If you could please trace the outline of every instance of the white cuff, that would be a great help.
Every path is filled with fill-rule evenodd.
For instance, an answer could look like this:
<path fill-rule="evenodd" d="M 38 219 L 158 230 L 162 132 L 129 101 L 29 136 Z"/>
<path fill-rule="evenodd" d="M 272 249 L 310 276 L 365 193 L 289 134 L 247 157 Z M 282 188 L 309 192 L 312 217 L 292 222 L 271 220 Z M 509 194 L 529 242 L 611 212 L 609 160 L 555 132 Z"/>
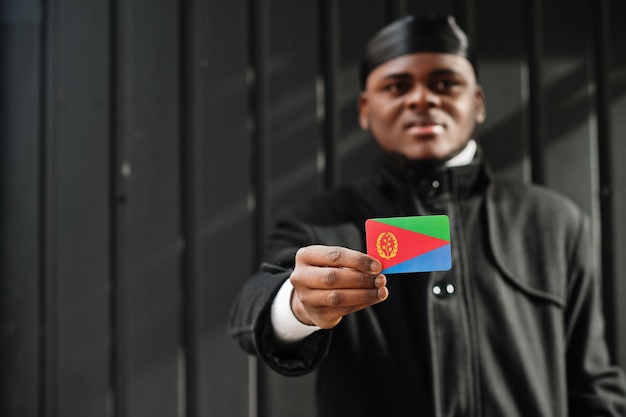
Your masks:
<path fill-rule="evenodd" d="M 273 326 L 275 337 L 282 342 L 289 343 L 300 341 L 321 328 L 313 325 L 307 325 L 299 321 L 294 314 L 291 308 L 291 299 L 293 286 L 288 278 L 280 288 L 273 301 L 271 308 L 271 321 Z"/>

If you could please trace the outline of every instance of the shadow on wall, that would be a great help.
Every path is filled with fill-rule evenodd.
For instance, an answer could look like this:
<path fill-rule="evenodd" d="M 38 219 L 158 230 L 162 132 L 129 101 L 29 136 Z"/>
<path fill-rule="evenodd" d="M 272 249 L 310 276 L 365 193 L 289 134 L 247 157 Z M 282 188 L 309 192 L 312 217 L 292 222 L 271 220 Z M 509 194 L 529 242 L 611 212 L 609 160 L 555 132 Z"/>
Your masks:
<path fill-rule="evenodd" d="M 580 125 L 589 121 L 589 116 L 594 113 L 595 104 L 590 69 L 584 65 L 580 65 L 546 87 L 542 96 L 544 109 L 551 114 L 560 115 L 558 122 L 544 126 L 545 144 L 556 142 L 565 138 Z M 489 127 L 481 129 L 479 137 L 490 155 L 497 155 L 497 158 L 488 158 L 495 171 L 500 171 L 507 167 L 519 162 L 520 155 L 510 152 L 506 139 L 514 129 L 520 129 L 519 121 L 523 120 L 527 124 L 527 116 L 521 113 L 525 111 L 524 107 L 528 103 L 522 103 L 516 113 L 511 114 L 505 118 L 497 121 Z M 620 71 L 610 74 L 610 101 L 609 105 L 626 95 L 626 67 Z M 487 105 L 489 111 L 489 92 L 487 92 Z"/>

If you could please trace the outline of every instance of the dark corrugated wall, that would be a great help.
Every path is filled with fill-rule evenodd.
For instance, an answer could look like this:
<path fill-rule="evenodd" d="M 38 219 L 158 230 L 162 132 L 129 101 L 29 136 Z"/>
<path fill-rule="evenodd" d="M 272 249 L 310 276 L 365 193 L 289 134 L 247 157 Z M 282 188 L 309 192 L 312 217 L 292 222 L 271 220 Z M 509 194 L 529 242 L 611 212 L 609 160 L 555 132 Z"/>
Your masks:
<path fill-rule="evenodd" d="M 0 212 L 0 415 L 9 417 L 312 416 L 313 377 L 286 379 L 268 371 L 237 349 L 225 330 L 229 306 L 241 284 L 263 257 L 263 243 L 278 207 L 334 184 L 353 182 L 366 172 L 372 159 L 372 142 L 358 127 L 356 118 L 357 66 L 362 43 L 385 22 L 408 13 L 453 13 L 477 43 L 479 78 L 486 91 L 489 116 L 477 135 L 497 172 L 550 186 L 571 198 L 593 217 L 603 275 L 608 337 L 616 363 L 626 365 L 626 291 L 626 141 L 626 26 L 626 3 L 620 0 L 427 0 L 423 1 L 343 0 L 0 0 Z"/>

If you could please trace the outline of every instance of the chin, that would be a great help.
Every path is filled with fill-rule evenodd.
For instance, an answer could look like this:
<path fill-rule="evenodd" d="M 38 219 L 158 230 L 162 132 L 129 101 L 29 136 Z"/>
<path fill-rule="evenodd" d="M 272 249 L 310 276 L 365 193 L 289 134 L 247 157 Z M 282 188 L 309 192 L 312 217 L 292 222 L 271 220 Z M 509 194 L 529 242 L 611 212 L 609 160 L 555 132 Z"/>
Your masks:
<path fill-rule="evenodd" d="M 403 152 L 404 156 L 410 160 L 419 161 L 443 161 L 451 158 L 456 152 L 452 149 L 432 149 L 429 147 L 420 147 L 420 149 L 409 149 Z"/>
<path fill-rule="evenodd" d="M 414 160 L 444 161 L 450 159 L 459 153 L 467 145 L 467 141 L 460 143 L 441 138 L 436 138 L 436 137 L 429 140 L 421 141 L 406 146 L 402 151 L 406 158 Z"/>

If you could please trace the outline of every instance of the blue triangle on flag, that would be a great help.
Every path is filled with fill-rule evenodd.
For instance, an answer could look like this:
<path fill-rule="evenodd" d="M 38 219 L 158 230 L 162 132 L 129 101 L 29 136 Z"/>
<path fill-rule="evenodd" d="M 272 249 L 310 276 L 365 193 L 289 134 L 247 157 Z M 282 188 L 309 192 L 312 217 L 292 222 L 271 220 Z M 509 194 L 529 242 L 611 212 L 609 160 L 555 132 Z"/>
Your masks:
<path fill-rule="evenodd" d="M 393 266 L 382 271 L 385 274 L 417 272 L 434 271 L 443 271 L 448 270 L 452 267 L 451 254 L 451 248 L 450 243 L 441 247 Z"/>

